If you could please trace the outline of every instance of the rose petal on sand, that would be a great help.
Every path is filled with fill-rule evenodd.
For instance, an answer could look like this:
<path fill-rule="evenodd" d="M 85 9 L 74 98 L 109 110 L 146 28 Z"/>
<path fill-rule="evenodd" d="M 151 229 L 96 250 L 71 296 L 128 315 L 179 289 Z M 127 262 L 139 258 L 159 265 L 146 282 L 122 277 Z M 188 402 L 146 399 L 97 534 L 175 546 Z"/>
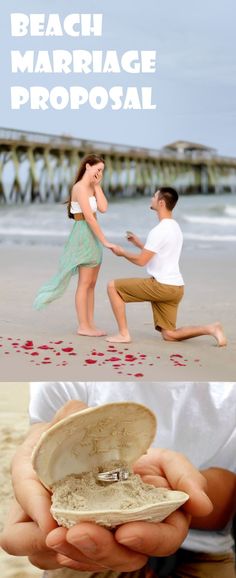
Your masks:
<path fill-rule="evenodd" d="M 67 348 L 62 348 L 63 353 L 64 352 L 68 352 L 68 353 L 73 351 L 75 349 L 72 347 L 65 347 Z"/>

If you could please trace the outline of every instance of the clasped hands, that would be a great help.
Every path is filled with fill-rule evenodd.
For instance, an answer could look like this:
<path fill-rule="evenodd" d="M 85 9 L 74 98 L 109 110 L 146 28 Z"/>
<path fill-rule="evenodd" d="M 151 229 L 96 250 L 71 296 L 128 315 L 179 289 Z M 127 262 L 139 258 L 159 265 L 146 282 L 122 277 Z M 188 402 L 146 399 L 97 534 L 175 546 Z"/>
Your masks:
<path fill-rule="evenodd" d="M 41 484 L 31 465 L 31 456 L 32 450 L 42 432 L 56 422 L 68 415 L 86 407 L 82 402 L 72 401 L 66 404 L 56 415 L 52 423 L 35 425 L 14 458 L 12 468 L 13 484 L 16 498 L 0 541 L 1 546 L 10 554 L 28 556 L 32 564 L 42 569 L 53 569 L 67 567 L 79 571 L 102 572 L 109 569 L 119 572 L 134 571 L 144 566 L 150 556 L 166 556 L 175 552 L 180 546 L 187 535 L 192 516 L 207 516 L 212 510 L 212 504 L 205 492 L 206 488 L 206 479 L 182 454 L 165 449 L 152 449 L 138 460 L 134 467 L 134 472 L 139 474 L 145 482 L 161 487 L 166 487 L 187 492 L 190 497 L 184 506 L 159 523 L 143 522 L 128 522 L 111 531 L 92 523 L 83 522 L 69 529 L 58 527 L 50 512 L 51 501 L 50 494 Z"/>

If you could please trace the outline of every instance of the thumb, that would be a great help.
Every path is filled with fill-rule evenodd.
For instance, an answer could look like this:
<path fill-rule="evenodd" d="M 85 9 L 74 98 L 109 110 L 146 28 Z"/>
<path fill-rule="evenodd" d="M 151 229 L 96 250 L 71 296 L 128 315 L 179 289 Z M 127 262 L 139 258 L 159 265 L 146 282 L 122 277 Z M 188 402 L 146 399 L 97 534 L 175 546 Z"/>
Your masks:
<path fill-rule="evenodd" d="M 61 420 L 70 415 L 74 413 L 76 413 L 88 408 L 88 407 L 84 402 L 77 400 L 70 400 L 61 408 L 56 412 L 53 419 L 50 423 L 49 427 L 50 427 Z"/>

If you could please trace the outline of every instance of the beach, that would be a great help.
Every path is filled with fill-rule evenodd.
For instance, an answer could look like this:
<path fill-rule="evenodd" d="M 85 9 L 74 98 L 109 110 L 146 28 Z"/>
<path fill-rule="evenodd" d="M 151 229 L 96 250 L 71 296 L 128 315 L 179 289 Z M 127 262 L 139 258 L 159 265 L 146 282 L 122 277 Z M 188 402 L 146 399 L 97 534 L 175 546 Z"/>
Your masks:
<path fill-rule="evenodd" d="M 7 383 L 1 382 L 0 387 L 0 489 L 1 512 L 0 523 L 0 531 L 2 530 L 5 518 L 7 514 L 12 495 L 12 491 L 10 477 L 10 465 L 12 457 L 16 451 L 17 445 L 21 443 L 28 428 L 28 417 L 27 413 L 28 399 L 28 383 Z M 42 576 L 42 572 L 31 565 L 26 557 L 13 557 L 0 550 L 0 575 L 5 578 L 34 578 L 37 576 Z"/>
<path fill-rule="evenodd" d="M 150 305 L 146 303 L 127 304 L 127 313 L 132 342 L 125 345 L 109 345 L 104 338 L 79 337 L 76 333 L 77 328 L 74 308 L 75 276 L 63 297 L 39 312 L 31 307 L 38 288 L 56 272 L 59 258 L 71 223 L 65 222 L 64 207 L 58 206 L 21 207 L 4 209 L 1 230 L 9 231 L 9 235 L 4 236 L 0 261 L 2 274 L 0 311 L 1 327 L 0 345 L 2 380 L 82 380 L 115 381 L 136 379 L 146 381 L 190 381 L 225 380 L 230 381 L 235 379 L 235 355 L 236 339 L 234 319 L 236 274 L 235 261 L 236 237 L 233 233 L 235 229 L 236 202 L 234 195 L 228 200 L 229 195 L 226 199 L 206 198 L 204 207 L 199 199 L 181 199 L 182 207 L 176 217 L 184 231 L 184 246 L 180 264 L 185 283 L 185 294 L 179 308 L 177 326 L 207 324 L 218 321 L 223 324 L 228 340 L 228 347 L 218 348 L 213 337 L 204 336 L 177 343 L 164 342 L 159 333 L 154 330 Z M 110 215 L 105 216 L 101 223 L 109 239 L 126 246 L 125 231 L 130 228 L 143 238 L 150 228 L 156 224 L 153 213 L 149 211 L 144 223 L 144 209 L 148 210 L 149 198 L 111 203 Z M 104 250 L 104 258 L 96 289 L 96 324 L 110 334 L 116 333 L 116 326 L 106 292 L 107 282 L 113 278 L 145 276 L 145 270 L 117 257 L 108 250 Z M 132 214 L 132 207 L 135 202 L 135 214 Z M 128 226 L 133 218 L 134 227 Z"/>

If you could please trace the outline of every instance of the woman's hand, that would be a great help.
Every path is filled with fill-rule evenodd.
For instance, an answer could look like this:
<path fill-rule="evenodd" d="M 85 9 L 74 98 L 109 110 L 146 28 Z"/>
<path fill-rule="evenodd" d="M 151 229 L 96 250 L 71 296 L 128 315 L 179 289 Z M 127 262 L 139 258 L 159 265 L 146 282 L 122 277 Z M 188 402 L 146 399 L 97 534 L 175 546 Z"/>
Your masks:
<path fill-rule="evenodd" d="M 116 245 L 115 244 L 112 248 L 113 253 L 117 256 L 124 256 L 125 250 L 120 246 Z"/>
<path fill-rule="evenodd" d="M 109 249 L 114 250 L 116 247 L 116 245 L 105 240 L 105 243 L 104 241 L 103 246 Z"/>

